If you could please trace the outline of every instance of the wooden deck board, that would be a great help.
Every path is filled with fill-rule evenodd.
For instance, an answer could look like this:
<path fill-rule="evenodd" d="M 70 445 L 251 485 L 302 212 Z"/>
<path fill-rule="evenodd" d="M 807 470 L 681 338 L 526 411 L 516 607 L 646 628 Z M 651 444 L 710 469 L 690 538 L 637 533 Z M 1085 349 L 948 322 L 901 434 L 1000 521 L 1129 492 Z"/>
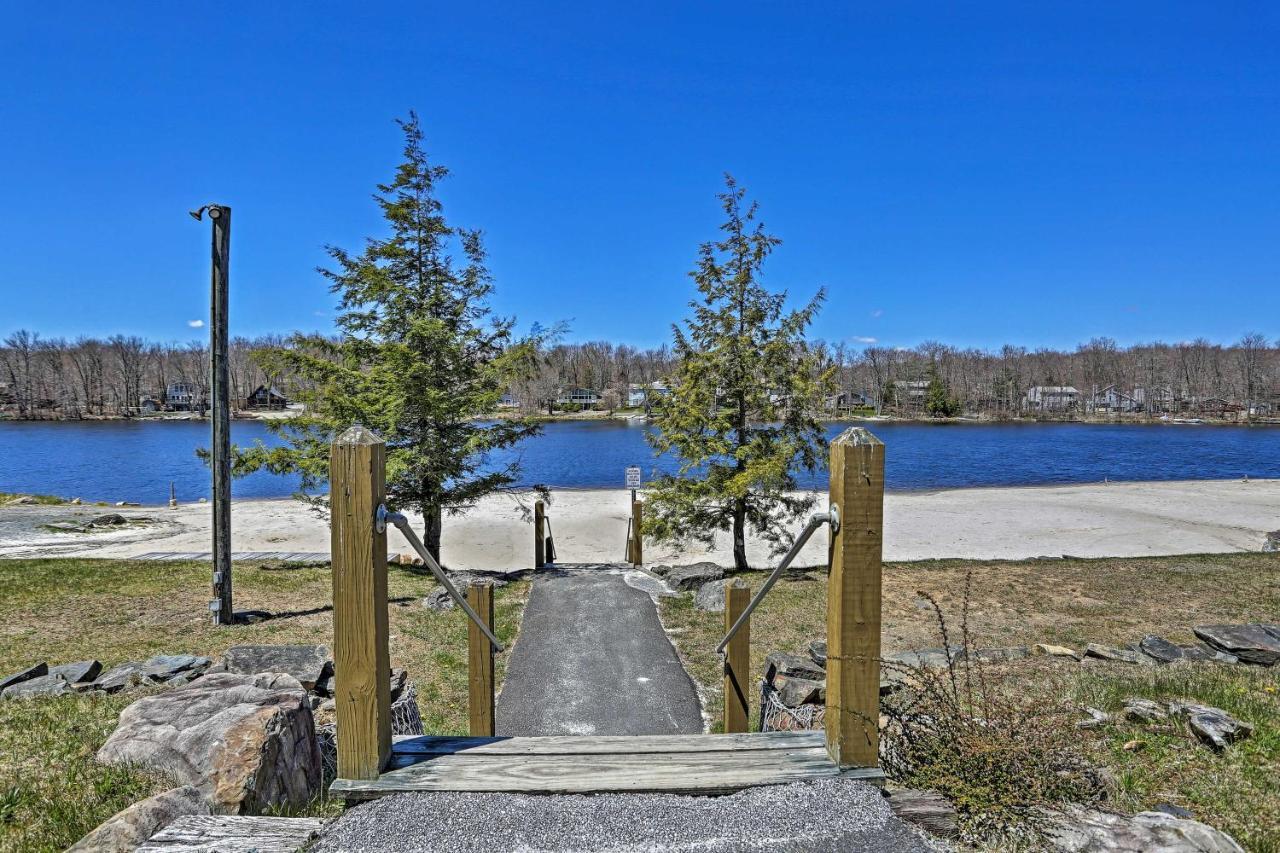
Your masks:
<path fill-rule="evenodd" d="M 370 799 L 394 793 L 422 791 L 512 792 L 544 794 L 595 793 L 653 793 L 722 794 L 753 787 L 843 775 L 877 781 L 883 777 L 877 767 L 841 773 L 828 756 L 821 732 L 784 732 L 763 734 L 661 736 L 469 738 L 409 737 L 397 739 L 388 768 L 377 780 L 335 780 L 330 793 L 351 800 Z"/>
<path fill-rule="evenodd" d="M 179 817 L 137 848 L 138 853 L 210 853 L 210 851 L 255 850 L 259 853 L 295 853 L 315 839 L 323 829 L 324 820 L 310 818 L 298 818 L 192 815 Z"/>

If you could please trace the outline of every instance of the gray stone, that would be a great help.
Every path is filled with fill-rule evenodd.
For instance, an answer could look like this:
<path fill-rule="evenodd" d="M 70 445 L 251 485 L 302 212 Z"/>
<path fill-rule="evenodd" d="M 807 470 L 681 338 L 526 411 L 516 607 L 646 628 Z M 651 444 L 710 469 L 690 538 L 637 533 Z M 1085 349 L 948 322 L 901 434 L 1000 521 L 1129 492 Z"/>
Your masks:
<path fill-rule="evenodd" d="M 1083 707 L 1082 710 L 1090 719 L 1077 722 L 1076 729 L 1091 729 L 1098 728 L 1112 721 L 1111 715 L 1098 709 L 1090 707 Z"/>
<path fill-rule="evenodd" d="M 7 687 L 0 695 L 4 700 L 65 695 L 74 692 L 71 686 L 63 677 L 50 674 L 20 682 Z"/>
<path fill-rule="evenodd" d="M 701 562 L 695 564 L 673 567 L 665 576 L 667 583 L 674 589 L 678 591 L 691 591 L 711 581 L 719 580 L 725 576 L 725 569 L 711 562 Z"/>
<path fill-rule="evenodd" d="M 1280 530 L 1267 533 L 1262 548 L 1263 552 L 1280 552 Z"/>
<path fill-rule="evenodd" d="M 1194 634 L 1212 648 L 1237 657 L 1247 663 L 1270 666 L 1280 662 L 1280 625 L 1254 623 L 1237 625 L 1206 625 L 1193 627 Z"/>
<path fill-rule="evenodd" d="M 1019 647 L 1008 647 L 985 649 L 977 649 L 967 656 L 980 661 L 993 663 L 1006 662 L 1025 659 L 1030 655 L 1029 647 L 1021 646 Z"/>
<path fill-rule="evenodd" d="M 310 645 L 243 645 L 230 647 L 223 656 L 223 663 L 228 673 L 249 674 L 274 672 L 288 674 L 297 679 L 306 689 L 311 690 L 333 672 L 333 664 L 329 649 L 323 644 Z"/>
<path fill-rule="evenodd" d="M 1160 663 L 1170 663 L 1184 659 L 1185 655 L 1181 647 L 1156 635 L 1146 635 L 1139 643 L 1139 650 L 1143 653 Z"/>
<path fill-rule="evenodd" d="M 809 642 L 809 653 L 812 660 L 816 663 L 825 668 L 827 659 L 827 644 L 825 640 L 814 640 Z"/>
<path fill-rule="evenodd" d="M 98 761 L 109 764 L 131 764 L 168 773 L 181 783 L 198 787 L 218 814 L 254 813 L 279 806 L 302 806 L 319 792 L 322 769 L 308 696 L 298 680 L 284 673 L 241 674 L 216 672 L 191 684 L 137 700 L 122 712 L 118 726 L 97 754 Z"/>
<path fill-rule="evenodd" d="M 1158 851 L 1162 853 L 1244 853 L 1244 849 L 1227 834 L 1205 824 L 1159 812 L 1142 812 L 1132 817 L 1080 807 L 1072 807 L 1048 831 L 1049 840 L 1054 849 L 1068 853 L 1101 853 L 1113 851 Z"/>
<path fill-rule="evenodd" d="M 94 659 L 59 665 L 49 669 L 49 674 L 60 676 L 72 684 L 91 682 L 97 678 L 102 669 L 102 664 Z"/>
<path fill-rule="evenodd" d="M 505 576 L 490 573 L 478 572 L 449 572 L 448 576 L 450 580 L 460 592 L 465 594 L 465 589 L 473 583 L 490 584 L 497 590 L 509 585 L 509 581 Z"/>
<path fill-rule="evenodd" d="M 181 676 L 184 683 L 194 677 L 204 673 L 211 666 L 211 659 L 204 657 L 184 654 L 174 655 L 156 655 L 142 662 L 134 661 L 123 663 L 101 674 L 93 683 L 93 688 L 112 693 L 144 683 L 169 683 Z"/>
<path fill-rule="evenodd" d="M 1138 697 L 1130 697 L 1125 699 L 1124 706 L 1125 717 L 1131 721 L 1143 723 L 1152 723 L 1167 719 L 1168 714 L 1164 705 L 1154 701 Z"/>
<path fill-rule="evenodd" d="M 786 707 L 795 708 L 807 704 L 820 704 L 825 702 L 825 679 L 821 681 L 797 677 L 788 678 L 779 676 L 773 680 L 773 685 L 776 690 L 779 701 Z"/>
<path fill-rule="evenodd" d="M 1110 661 L 1136 664 L 1140 662 L 1139 654 L 1131 650 L 1116 648 L 1094 643 L 1088 643 L 1085 650 L 1085 656 Z"/>
<path fill-rule="evenodd" d="M 208 815 L 210 806 L 196 786 L 187 785 L 168 790 L 131 805 L 108 819 L 70 848 L 66 853 L 130 853 L 154 834 L 181 816 L 192 815 Z"/>
<path fill-rule="evenodd" d="M 742 586 L 741 581 L 735 578 L 724 578 L 708 582 L 699 587 L 694 596 L 695 608 L 708 612 L 722 613 L 725 609 L 725 588 L 731 586 L 736 588 Z"/>
<path fill-rule="evenodd" d="M 41 526 L 52 532 L 63 533 L 83 533 L 87 532 L 86 526 L 72 522 L 52 522 Z"/>
<path fill-rule="evenodd" d="M 0 694 L 6 689 L 21 682 L 47 675 L 49 673 L 49 669 L 46 663 L 42 662 L 33 665 L 27 668 L 0 678 Z"/>
<path fill-rule="evenodd" d="M 1193 819 L 1194 815 L 1191 811 L 1182 807 L 1168 803 L 1159 803 L 1154 806 L 1152 810 L 1180 818 Z"/>
<path fill-rule="evenodd" d="M 776 677 L 809 679 L 815 681 L 823 681 L 826 675 L 825 670 L 807 657 L 776 651 L 768 654 L 765 659 L 765 672 L 764 677 L 766 682 L 773 684 Z"/>
<path fill-rule="evenodd" d="M 101 674 L 93 683 L 93 688 L 105 692 L 112 693 L 141 684 L 145 679 L 142 673 L 144 663 L 137 661 L 133 661 L 118 665 Z"/>
<path fill-rule="evenodd" d="M 1249 737 L 1254 729 L 1253 725 L 1235 718 L 1222 709 L 1193 703 L 1173 702 L 1170 706 L 1170 713 L 1186 720 L 1191 731 L 1202 741 L 1218 751 L 1224 750 L 1232 743 Z"/>
<path fill-rule="evenodd" d="M 390 698 L 393 703 L 401 696 L 408 682 L 408 675 L 407 671 L 403 669 L 393 668 L 391 673 L 390 688 Z"/>
<path fill-rule="evenodd" d="M 117 513 L 110 513 L 93 518 L 89 523 L 89 527 L 104 527 L 119 526 L 127 524 L 127 519 L 123 516 Z"/>
<path fill-rule="evenodd" d="M 427 594 L 422 601 L 422 606 L 432 611 L 441 612 L 454 609 L 456 605 L 454 601 L 448 592 L 444 587 L 440 587 Z"/>

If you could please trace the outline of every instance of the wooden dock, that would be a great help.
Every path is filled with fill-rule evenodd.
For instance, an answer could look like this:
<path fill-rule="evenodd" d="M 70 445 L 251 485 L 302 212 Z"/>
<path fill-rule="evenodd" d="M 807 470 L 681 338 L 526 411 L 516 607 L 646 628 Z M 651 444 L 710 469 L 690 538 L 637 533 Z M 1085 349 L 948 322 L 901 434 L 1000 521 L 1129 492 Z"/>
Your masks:
<path fill-rule="evenodd" d="M 330 794 L 352 801 L 372 799 L 396 793 L 435 791 L 499 792 L 541 794 L 638 793 L 725 794 L 751 787 L 841 776 L 880 783 L 884 775 L 877 767 L 840 771 L 828 755 L 823 731 L 739 734 L 622 736 L 474 737 L 403 736 L 394 740 L 388 768 L 374 780 L 336 779 Z"/>

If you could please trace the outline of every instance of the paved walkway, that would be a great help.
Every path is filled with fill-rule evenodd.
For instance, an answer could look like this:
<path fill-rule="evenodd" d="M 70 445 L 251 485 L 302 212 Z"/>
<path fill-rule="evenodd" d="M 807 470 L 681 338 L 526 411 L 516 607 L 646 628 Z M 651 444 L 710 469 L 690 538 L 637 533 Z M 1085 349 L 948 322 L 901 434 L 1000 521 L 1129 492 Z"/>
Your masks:
<path fill-rule="evenodd" d="M 643 586 L 648 576 L 619 567 L 592 566 L 551 570 L 537 574 L 497 704 L 496 733 L 509 736 L 582 735 L 700 734 L 704 729 L 696 690 L 663 630 L 653 600 Z"/>

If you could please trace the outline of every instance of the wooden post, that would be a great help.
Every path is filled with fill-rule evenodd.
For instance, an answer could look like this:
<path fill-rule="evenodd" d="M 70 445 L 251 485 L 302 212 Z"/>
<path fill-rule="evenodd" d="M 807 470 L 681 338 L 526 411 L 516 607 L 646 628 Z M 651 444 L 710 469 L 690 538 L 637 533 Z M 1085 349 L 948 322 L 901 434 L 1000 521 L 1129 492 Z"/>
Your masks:
<path fill-rule="evenodd" d="M 724 732 L 729 733 L 747 733 L 750 713 L 751 680 L 750 675 L 750 624 L 748 620 L 730 642 L 725 651 L 723 688 L 724 692 Z M 748 605 L 751 593 L 749 589 L 735 581 L 725 586 L 725 602 L 724 623 L 726 632 L 731 628 Z"/>
<path fill-rule="evenodd" d="M 391 739 L 387 590 L 387 535 L 375 530 L 376 511 L 385 499 L 385 444 L 378 436 L 358 424 L 345 431 L 332 446 L 330 465 L 331 539 L 334 615 L 335 699 L 338 731 L 337 778 L 357 780 L 377 778 L 390 757 Z"/>
<path fill-rule="evenodd" d="M 535 501 L 534 508 L 534 558 L 535 568 L 540 569 L 545 567 L 545 510 L 544 501 Z"/>
<path fill-rule="evenodd" d="M 209 205 L 207 209 L 212 227 L 210 347 L 212 507 L 212 593 L 217 602 L 216 619 L 217 624 L 229 625 L 234 622 L 232 579 L 230 501 L 231 496 L 229 333 L 229 253 L 231 208 L 219 205 Z"/>
<path fill-rule="evenodd" d="M 633 499 L 632 506 L 632 520 L 631 561 L 636 566 L 643 564 L 642 530 L 643 508 L 643 501 Z"/>
<path fill-rule="evenodd" d="M 866 429 L 854 426 L 843 433 L 830 445 L 830 503 L 839 508 L 840 528 L 831 538 L 827 626 L 827 674 L 825 724 L 827 747 L 832 760 L 841 768 L 879 766 L 879 690 L 881 635 L 881 589 L 884 471 L 884 444 Z"/>
<path fill-rule="evenodd" d="M 490 737 L 495 736 L 494 654 L 492 644 L 484 633 L 477 625 L 468 621 L 469 677 L 469 714 L 470 732 L 471 736 Z M 493 587 L 491 583 L 472 583 L 467 590 L 468 602 L 489 628 L 493 630 L 494 616 Z"/>

